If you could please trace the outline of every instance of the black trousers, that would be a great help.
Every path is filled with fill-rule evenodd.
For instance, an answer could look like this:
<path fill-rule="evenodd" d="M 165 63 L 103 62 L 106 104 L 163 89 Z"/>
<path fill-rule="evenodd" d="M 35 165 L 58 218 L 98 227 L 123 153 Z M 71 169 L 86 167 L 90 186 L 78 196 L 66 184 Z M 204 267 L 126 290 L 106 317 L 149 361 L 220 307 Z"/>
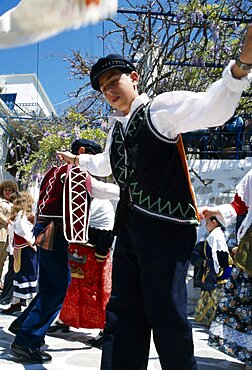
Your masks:
<path fill-rule="evenodd" d="M 9 304 L 12 298 L 14 287 L 13 282 L 15 274 L 13 266 L 14 264 L 14 259 L 13 255 L 9 255 L 8 270 L 5 276 L 4 280 L 4 284 L 2 293 L 0 297 L 0 304 Z"/>
<path fill-rule="evenodd" d="M 112 295 L 107 307 L 107 321 L 104 333 L 104 340 L 101 366 L 102 370 L 147 370 L 151 331 L 163 370 L 197 370 L 197 365 L 193 353 L 193 345 L 191 325 L 187 319 L 187 290 L 185 280 L 189 263 L 189 259 L 195 243 L 196 233 L 195 227 L 191 225 L 180 225 L 154 219 L 131 210 L 124 214 L 124 219 L 119 228 L 117 240 L 113 257 L 112 288 Z"/>

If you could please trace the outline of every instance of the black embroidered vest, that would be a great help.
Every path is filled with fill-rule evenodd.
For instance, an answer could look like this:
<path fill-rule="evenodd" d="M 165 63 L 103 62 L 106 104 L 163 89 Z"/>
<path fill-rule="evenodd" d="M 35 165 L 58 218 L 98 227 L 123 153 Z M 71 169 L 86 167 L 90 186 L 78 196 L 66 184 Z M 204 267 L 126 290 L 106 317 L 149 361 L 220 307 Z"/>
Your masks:
<path fill-rule="evenodd" d="M 147 106 L 141 105 L 133 114 L 128 123 L 125 133 L 124 133 L 120 122 L 116 122 L 113 132 L 110 153 L 110 158 L 113 175 L 121 190 L 121 194 L 120 198 L 124 205 L 129 206 L 149 216 L 177 223 L 186 224 L 198 224 L 194 196 L 191 185 L 188 171 L 181 137 L 179 136 L 175 139 L 169 139 L 163 136 L 156 130 L 151 121 L 149 111 L 150 103 Z"/>

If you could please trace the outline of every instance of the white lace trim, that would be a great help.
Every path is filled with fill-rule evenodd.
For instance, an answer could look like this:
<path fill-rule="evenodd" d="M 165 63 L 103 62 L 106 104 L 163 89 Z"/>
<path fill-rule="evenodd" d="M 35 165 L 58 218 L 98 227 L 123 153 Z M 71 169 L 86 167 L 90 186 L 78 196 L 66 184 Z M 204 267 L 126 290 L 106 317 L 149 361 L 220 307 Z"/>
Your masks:
<path fill-rule="evenodd" d="M 239 332 L 238 331 L 220 323 L 213 321 L 210 328 L 210 332 L 214 335 L 226 340 L 230 342 L 234 342 L 235 343 L 241 347 L 247 349 L 248 351 L 252 351 L 252 336 L 250 335 Z"/>

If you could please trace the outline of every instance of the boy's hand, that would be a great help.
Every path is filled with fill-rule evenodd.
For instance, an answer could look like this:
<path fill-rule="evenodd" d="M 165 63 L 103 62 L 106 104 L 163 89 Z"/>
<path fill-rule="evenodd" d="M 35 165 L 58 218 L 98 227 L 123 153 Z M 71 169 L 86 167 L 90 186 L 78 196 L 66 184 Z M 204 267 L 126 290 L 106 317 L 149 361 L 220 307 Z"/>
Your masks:
<path fill-rule="evenodd" d="M 217 208 L 216 207 L 212 207 L 204 206 L 203 207 L 199 207 L 198 210 L 201 221 L 202 220 L 210 217 L 219 215 L 219 212 Z"/>
<path fill-rule="evenodd" d="M 75 165 L 79 163 L 78 160 L 78 156 L 75 155 L 68 151 L 65 152 L 57 151 L 57 155 L 59 156 L 60 161 L 63 161 L 70 164 L 75 164 Z"/>

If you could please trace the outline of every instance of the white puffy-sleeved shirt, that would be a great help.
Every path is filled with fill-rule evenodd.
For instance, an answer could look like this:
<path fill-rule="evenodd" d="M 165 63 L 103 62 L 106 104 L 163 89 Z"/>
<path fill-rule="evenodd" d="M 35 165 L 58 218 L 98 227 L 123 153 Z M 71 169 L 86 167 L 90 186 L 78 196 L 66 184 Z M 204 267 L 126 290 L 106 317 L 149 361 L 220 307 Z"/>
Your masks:
<path fill-rule="evenodd" d="M 114 225 L 114 223 L 115 213 L 114 208 L 110 200 L 100 199 L 94 198 L 92 201 L 91 205 L 90 214 L 90 219 L 89 226 L 97 229 L 104 230 L 112 230 Z"/>
<path fill-rule="evenodd" d="M 220 267 L 217 255 L 217 251 L 222 252 L 228 252 L 228 247 L 226 243 L 225 236 L 221 228 L 222 227 L 216 227 L 216 228 L 212 230 L 208 237 L 206 239 L 211 249 L 214 266 L 215 273 L 218 274 L 219 272 Z"/>
<path fill-rule="evenodd" d="M 119 198 L 119 196 L 120 190 L 118 185 L 111 183 L 106 183 L 102 181 L 100 181 L 91 176 L 92 198 L 93 197 L 99 199 L 113 199 L 118 200 Z"/>
<path fill-rule="evenodd" d="M 252 79 L 252 72 L 245 77 L 237 79 L 232 76 L 231 69 L 235 62 L 232 60 L 222 73 L 222 78 L 212 84 L 206 92 L 178 91 L 165 92 L 155 97 L 151 103 L 150 112 L 151 119 L 154 126 L 159 133 L 167 138 L 172 139 L 176 138 L 179 133 L 184 133 L 205 128 L 220 126 L 224 124 L 234 113 L 243 91 L 250 86 Z M 115 112 L 109 118 L 110 130 L 108 136 L 105 152 L 94 155 L 82 154 L 79 157 L 79 163 L 82 170 L 87 170 L 92 174 L 96 176 L 109 176 L 112 172 L 109 157 L 112 133 L 115 122 L 118 121 L 122 124 L 122 128 L 125 129 L 132 114 L 142 103 L 147 104 L 149 100 L 147 94 L 142 94 L 133 101 L 129 114 L 125 116 L 119 111 Z"/>
<path fill-rule="evenodd" d="M 9 234 L 12 235 L 14 233 L 24 238 L 31 246 L 33 245 L 35 241 L 35 236 L 34 238 L 33 231 L 34 225 L 28 220 L 26 215 L 21 211 L 19 211 L 13 222 L 13 224 L 8 224 Z"/>

